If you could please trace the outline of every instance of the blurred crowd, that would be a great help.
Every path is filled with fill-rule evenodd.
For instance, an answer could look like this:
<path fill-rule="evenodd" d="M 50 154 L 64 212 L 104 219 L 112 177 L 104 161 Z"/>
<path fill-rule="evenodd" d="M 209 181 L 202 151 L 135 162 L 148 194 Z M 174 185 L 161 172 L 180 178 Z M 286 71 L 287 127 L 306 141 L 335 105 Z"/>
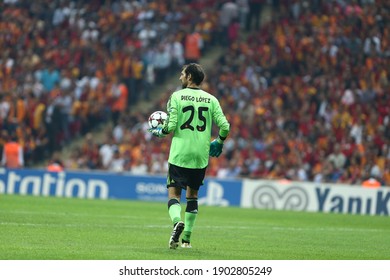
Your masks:
<path fill-rule="evenodd" d="M 35 110 L 25 110 L 27 115 L 40 110 L 45 110 L 44 125 L 35 125 L 36 118 L 28 117 L 31 123 L 17 124 L 2 121 L 2 131 L 13 129 L 23 135 L 24 145 L 42 136 L 54 152 L 54 159 L 61 161 L 55 151 L 58 144 L 81 132 L 84 138 L 82 146 L 73 150 L 71 157 L 61 162 L 66 169 L 97 169 L 138 174 L 166 174 L 169 140 L 152 138 L 146 130 L 148 115 L 125 106 L 117 110 L 113 104 L 124 105 L 119 96 L 126 96 L 127 104 L 134 104 L 141 98 L 148 98 L 148 92 L 158 78 L 161 84 L 168 75 L 178 75 L 183 62 L 197 61 L 200 57 L 185 57 L 187 34 L 195 34 L 203 51 L 214 44 L 222 42 L 226 49 L 207 71 L 207 80 L 202 87 L 218 97 L 232 126 L 231 134 L 225 142 L 223 155 L 217 159 L 211 159 L 207 175 L 222 178 L 259 178 L 353 184 L 359 185 L 368 178 L 372 178 L 390 187 L 390 45 L 390 4 L 384 0 L 355 0 L 311 1 L 297 0 L 249 1 L 147 1 L 109 1 L 100 7 L 98 1 L 61 1 L 63 10 L 68 7 L 68 13 L 56 17 L 42 7 L 52 1 L 35 1 L 30 9 L 23 8 L 23 4 L 8 6 L 2 20 L 2 34 L 12 31 L 12 35 L 0 37 L 3 50 L 4 39 L 8 45 L 2 59 L 2 100 L 13 100 L 17 109 L 19 99 L 25 104 L 36 101 Z M 159 51 L 178 48 L 182 51 L 173 52 L 169 71 L 159 71 L 156 56 Z M 104 140 L 97 140 L 86 129 L 109 118 L 112 125 L 106 128 Z M 165 109 L 167 100 L 176 87 L 170 85 L 153 104 L 152 111 Z M 142 75 L 141 82 L 135 78 L 137 70 L 123 71 L 127 59 L 139 62 Z M 266 3 L 272 6 L 270 20 L 260 26 L 257 22 Z M 57 116 L 49 111 L 50 103 L 65 104 L 71 104 L 67 114 L 63 104 Z M 28 47 L 15 48 L 11 40 L 17 40 Z M 145 35 L 140 37 L 157 36 L 145 41 L 138 36 L 143 29 Z M 57 130 L 56 139 L 50 140 L 51 129 Z M 151 13 L 153 20 L 142 20 L 140 14 L 146 19 Z M 53 129 L 48 124 L 51 117 L 55 125 Z M 153 71 L 145 71 L 151 63 Z M 145 31 L 151 26 L 155 32 Z M 69 131 L 63 128 L 68 123 Z M 44 109 L 38 106 L 43 102 Z"/>
<path fill-rule="evenodd" d="M 337 183 L 360 184 L 368 178 L 374 178 L 384 185 L 390 185 L 390 112 L 389 61 L 390 57 L 389 36 L 389 15 L 390 7 L 387 1 L 322 1 L 294 1 L 288 5 L 284 1 L 280 1 L 278 9 L 272 16 L 272 21 L 245 40 L 237 40 L 219 61 L 219 65 L 209 74 L 211 92 L 216 92 L 224 108 L 228 108 L 233 131 L 225 145 L 225 161 L 211 166 L 211 172 L 217 176 L 243 176 L 276 179 L 285 178 L 293 180 Z"/>
<path fill-rule="evenodd" d="M 260 31 L 252 34 L 244 40 L 237 39 L 219 60 L 219 64 L 209 73 L 209 90 L 215 93 L 228 113 L 232 127 L 232 133 L 225 144 L 225 158 L 221 161 L 212 163 L 210 173 L 219 177 L 230 177 L 241 176 L 254 178 L 285 179 L 304 181 L 355 184 L 359 185 L 369 178 L 377 180 L 380 184 L 390 186 L 390 35 L 390 6 L 388 1 L 279 1 L 278 8 L 272 15 L 272 21 L 263 26 Z"/>
<path fill-rule="evenodd" d="M 177 71 L 185 62 L 196 61 L 204 54 L 212 43 L 212 33 L 216 31 L 218 24 L 218 10 L 214 7 L 218 1 L 204 0 L 200 1 L 122 0 L 105 1 L 101 0 L 38 0 L 34 1 L 22 0 L 6 0 L 0 2 L 1 17 L 0 22 L 0 127 L 1 134 L 0 149 L 1 154 L 5 151 L 9 154 L 8 158 L 2 157 L 2 164 L 8 167 L 23 166 L 28 167 L 59 152 L 71 140 L 84 135 L 100 124 L 110 121 L 117 125 L 120 115 L 142 100 L 149 100 L 151 91 L 156 84 L 162 84 L 168 76 Z M 8 149 L 4 148 L 9 141 L 21 146 L 23 153 L 23 161 L 14 163 L 19 157 L 12 157 L 13 148 Z"/>

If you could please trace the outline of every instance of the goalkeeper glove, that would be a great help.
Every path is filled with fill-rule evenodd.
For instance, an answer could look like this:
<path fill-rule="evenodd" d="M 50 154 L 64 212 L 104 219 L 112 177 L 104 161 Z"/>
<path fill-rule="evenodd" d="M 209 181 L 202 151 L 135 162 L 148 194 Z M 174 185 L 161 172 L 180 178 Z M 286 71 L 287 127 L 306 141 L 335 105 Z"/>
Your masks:
<path fill-rule="evenodd" d="M 217 138 L 211 142 L 210 147 L 209 155 L 213 157 L 219 157 L 222 152 L 223 146 L 223 141 L 221 139 Z"/>
<path fill-rule="evenodd" d="M 157 127 L 159 128 L 153 128 L 155 129 L 151 128 L 147 130 L 155 136 L 159 138 L 163 138 L 166 137 L 166 134 L 164 134 L 161 127 Z"/>

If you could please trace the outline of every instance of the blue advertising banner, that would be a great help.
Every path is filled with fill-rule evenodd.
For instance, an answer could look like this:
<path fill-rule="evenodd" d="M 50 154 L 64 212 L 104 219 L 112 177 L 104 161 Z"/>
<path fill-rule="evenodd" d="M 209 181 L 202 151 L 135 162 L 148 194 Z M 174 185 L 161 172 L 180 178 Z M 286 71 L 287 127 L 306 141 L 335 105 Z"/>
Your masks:
<path fill-rule="evenodd" d="M 373 215 L 390 216 L 390 188 L 386 187 L 374 188 L 364 188 L 363 186 L 323 183 L 317 183 L 290 181 L 264 180 L 255 180 L 245 179 L 243 183 L 240 206 L 243 207 L 265 209 L 288 210 L 318 212 L 369 215 Z"/>
<path fill-rule="evenodd" d="M 389 216 L 390 210 L 390 188 L 385 187 L 376 189 L 368 189 L 357 186 L 334 184 L 319 184 L 307 182 L 284 182 L 268 180 L 252 180 L 248 179 L 242 180 L 223 180 L 215 178 L 206 178 L 204 185 L 199 192 L 199 204 L 214 206 L 232 206 L 269 209 L 354 214 L 379 215 Z M 0 168 L 0 194 L 10 194 L 44 196 L 69 197 L 88 199 L 123 199 L 147 201 L 156 201 L 167 202 L 166 176 L 137 176 L 130 174 L 121 174 L 105 172 L 49 172 L 45 170 L 35 170 L 21 169 L 9 170 Z M 185 192 L 182 192 L 182 199 L 185 199 Z"/>
<path fill-rule="evenodd" d="M 0 169 L 0 194 L 15 194 L 41 196 L 72 197 L 91 199 L 127 199 L 149 201 L 167 201 L 166 176 L 136 176 L 129 174 L 120 174 L 100 172 L 50 172 L 43 170 L 36 170 L 20 169 L 14 170 Z M 242 182 L 238 180 L 227 181 L 212 179 L 205 179 L 205 185 L 199 190 L 199 203 L 204 205 L 227 206 L 240 206 L 241 194 Z M 183 197 L 185 196 L 185 192 L 183 192 Z"/>

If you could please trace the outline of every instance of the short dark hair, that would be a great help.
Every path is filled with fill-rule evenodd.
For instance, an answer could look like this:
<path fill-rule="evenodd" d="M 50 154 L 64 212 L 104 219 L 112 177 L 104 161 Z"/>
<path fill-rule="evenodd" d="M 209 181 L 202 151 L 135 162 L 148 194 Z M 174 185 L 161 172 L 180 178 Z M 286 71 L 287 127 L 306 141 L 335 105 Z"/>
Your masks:
<path fill-rule="evenodd" d="M 203 69 L 199 64 L 195 63 L 191 63 L 183 66 L 184 70 L 184 74 L 185 72 L 186 76 L 191 75 L 192 79 L 192 82 L 199 86 L 203 81 L 205 77 L 205 74 Z"/>

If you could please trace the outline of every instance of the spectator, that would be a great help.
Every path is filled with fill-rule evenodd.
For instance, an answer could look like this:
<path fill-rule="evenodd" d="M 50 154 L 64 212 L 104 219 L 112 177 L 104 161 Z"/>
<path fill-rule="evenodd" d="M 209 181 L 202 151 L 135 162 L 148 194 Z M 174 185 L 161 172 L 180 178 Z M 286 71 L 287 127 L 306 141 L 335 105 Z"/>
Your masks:
<path fill-rule="evenodd" d="M 119 150 L 115 150 L 112 158 L 108 166 L 108 170 L 114 172 L 123 172 L 125 169 L 125 162 L 124 158 L 121 157 L 120 152 Z"/>
<path fill-rule="evenodd" d="M 246 31 L 251 31 L 253 26 L 255 30 L 259 30 L 261 21 L 261 16 L 262 8 L 264 4 L 264 0 L 248 0 L 249 8 L 249 12 L 247 17 L 246 26 Z"/>
<path fill-rule="evenodd" d="M 153 154 L 152 157 L 150 165 L 150 173 L 153 174 L 163 174 L 163 175 L 167 174 L 168 170 L 168 162 L 164 154 L 160 153 L 156 154 Z"/>
<path fill-rule="evenodd" d="M 238 23 L 239 13 L 239 7 L 235 1 L 224 1 L 224 2 L 221 7 L 220 12 L 219 19 L 220 29 L 220 36 L 219 40 L 222 45 L 227 45 L 225 44 L 229 43 L 227 39 L 229 38 L 229 28 L 230 27 L 234 20 L 237 24 Z"/>
<path fill-rule="evenodd" d="M 362 182 L 362 186 L 365 188 L 377 188 L 381 187 L 381 183 L 376 179 L 373 177 L 371 177 L 367 179 Z"/>
<path fill-rule="evenodd" d="M 240 29 L 244 30 L 246 25 L 246 22 L 249 11 L 249 7 L 248 0 L 236 0 L 236 2 L 238 6 L 238 14 Z"/>
<path fill-rule="evenodd" d="M 146 157 L 139 157 L 136 162 L 132 165 L 131 170 L 131 174 L 136 175 L 146 175 L 148 172 L 148 167 L 147 162 L 145 158 Z"/>
<path fill-rule="evenodd" d="M 22 168 L 24 165 L 24 158 L 23 149 L 21 145 L 17 142 L 17 137 L 13 134 L 9 139 L 4 145 L 2 155 L 1 165 L 7 168 L 12 168 L 10 169 L 18 168 Z"/>
<path fill-rule="evenodd" d="M 60 81 L 60 73 L 55 67 L 53 64 L 50 64 L 42 70 L 37 73 L 39 79 L 43 86 L 45 91 L 48 92 L 52 91 L 52 90 Z"/>
<path fill-rule="evenodd" d="M 333 163 L 336 169 L 342 170 L 344 168 L 347 159 L 345 155 L 342 153 L 340 144 L 336 143 L 334 147 L 333 152 L 328 155 L 327 159 L 328 161 Z"/>
<path fill-rule="evenodd" d="M 154 45 L 154 40 L 156 39 L 157 35 L 157 34 L 156 30 L 152 29 L 151 23 L 149 22 L 145 22 L 144 26 L 140 31 L 138 37 L 141 41 L 142 47 L 147 47 L 151 45 Z"/>
<path fill-rule="evenodd" d="M 192 30 L 192 31 L 187 34 L 186 33 L 184 45 L 185 53 L 185 64 L 194 63 L 198 63 L 200 58 L 201 58 L 201 53 L 203 46 L 203 39 L 200 34 L 197 30 Z"/>
<path fill-rule="evenodd" d="M 104 144 L 100 146 L 99 151 L 100 161 L 102 162 L 102 166 L 104 169 L 108 169 L 113 157 L 115 151 L 118 150 L 118 146 L 115 143 L 114 137 L 110 135 L 108 136 L 107 136 L 105 142 L 104 140 Z"/>
<path fill-rule="evenodd" d="M 166 48 L 165 44 L 161 44 L 157 46 L 157 48 L 156 52 L 154 56 L 154 62 L 155 78 L 155 82 L 160 85 L 164 83 L 169 72 L 170 67 L 171 63 L 171 55 L 168 48 Z"/>
<path fill-rule="evenodd" d="M 47 171 L 52 172 L 62 172 L 64 169 L 64 164 L 60 158 L 60 156 L 58 153 L 54 153 L 52 157 L 47 166 Z"/>

